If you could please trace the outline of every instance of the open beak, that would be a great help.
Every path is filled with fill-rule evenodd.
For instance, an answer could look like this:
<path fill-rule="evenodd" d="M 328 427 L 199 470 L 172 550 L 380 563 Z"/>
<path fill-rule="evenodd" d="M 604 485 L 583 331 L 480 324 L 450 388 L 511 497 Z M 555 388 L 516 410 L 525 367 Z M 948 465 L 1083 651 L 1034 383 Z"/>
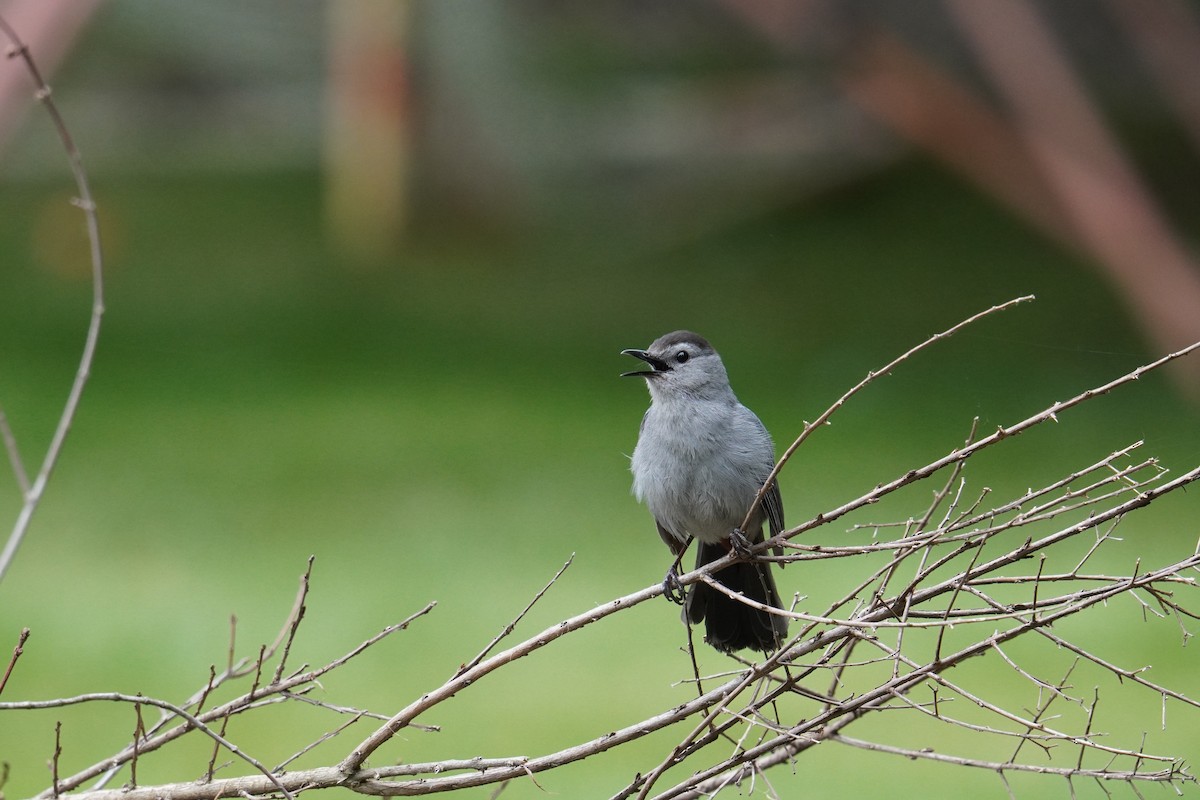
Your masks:
<path fill-rule="evenodd" d="M 622 355 L 627 355 L 632 356 L 645 362 L 652 368 L 648 370 L 640 370 L 621 373 L 621 377 L 638 376 L 644 377 L 657 375 L 666 372 L 670 371 L 671 367 L 664 361 L 652 355 L 646 351 L 637 349 L 627 349 L 622 351 Z"/>

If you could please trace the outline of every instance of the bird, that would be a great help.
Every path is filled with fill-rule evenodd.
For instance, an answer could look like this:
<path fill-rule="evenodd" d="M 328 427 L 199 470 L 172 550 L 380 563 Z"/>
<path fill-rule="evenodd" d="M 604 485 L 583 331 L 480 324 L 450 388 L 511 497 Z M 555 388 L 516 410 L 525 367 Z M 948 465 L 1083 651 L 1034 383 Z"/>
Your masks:
<path fill-rule="evenodd" d="M 684 623 L 705 624 L 705 642 L 725 654 L 748 648 L 766 653 L 777 649 L 787 635 L 786 617 L 743 603 L 700 581 L 683 592 L 678 579 L 678 564 L 692 540 L 697 542 L 696 569 L 736 551 L 743 559 L 713 573 L 713 579 L 735 593 L 764 606 L 783 609 L 769 562 L 755 559 L 748 548 L 763 541 L 762 525 L 766 522 L 773 537 L 784 530 L 783 505 L 777 481 L 772 481 L 743 531 L 740 526 L 774 468 L 774 444 L 764 424 L 733 393 L 724 364 L 712 345 L 697 333 L 680 329 L 657 338 L 647 349 L 625 349 L 621 353 L 641 360 L 649 368 L 621 373 L 621 377 L 642 377 L 652 400 L 641 421 L 637 443 L 630 460 L 634 496 L 648 507 L 660 536 L 676 558 L 663 581 L 666 597 L 682 604 Z"/>

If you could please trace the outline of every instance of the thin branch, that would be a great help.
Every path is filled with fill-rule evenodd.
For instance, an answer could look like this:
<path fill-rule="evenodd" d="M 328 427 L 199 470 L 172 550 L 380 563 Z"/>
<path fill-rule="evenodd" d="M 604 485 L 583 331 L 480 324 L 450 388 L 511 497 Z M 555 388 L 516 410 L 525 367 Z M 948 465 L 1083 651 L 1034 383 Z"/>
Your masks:
<path fill-rule="evenodd" d="M 355 773 L 370 755 L 423 712 L 476 683 L 482 678 L 502 666 L 538 650 L 568 633 L 580 629 L 611 615 L 662 594 L 664 588 L 659 584 L 614 600 L 563 621 L 522 642 L 482 661 L 470 669 L 459 673 L 441 686 L 417 699 L 395 715 L 355 748 L 338 766 L 343 775 Z"/>
<path fill-rule="evenodd" d="M 12 48 L 9 54 L 21 58 L 33 80 L 36 97 L 48 112 L 66 154 L 79 196 L 74 203 L 83 210 L 90 248 L 93 294 L 91 314 L 83 349 L 74 380 L 58 423 L 36 476 L 23 492 L 24 502 L 0 556 L 0 582 L 9 569 L 27 532 L 34 513 L 39 505 L 75 417 L 85 387 L 90 375 L 104 311 L 103 284 L 103 262 L 98 219 L 82 157 L 52 99 L 50 87 L 43 80 L 28 48 L 4 18 L 0 15 L 0 30 L 10 41 Z M 10 459 L 16 455 L 15 447 L 8 447 Z M 25 470 L 21 465 L 18 474 Z"/>
<path fill-rule="evenodd" d="M 1164 699 L 1169 697 L 1196 708 L 1200 708 L 1200 700 L 1193 699 L 1179 692 L 1145 679 L 1141 674 L 1146 668 L 1135 670 L 1125 669 L 1095 655 L 1048 630 L 1049 629 L 1038 629 L 1038 633 L 1064 649 L 1068 650 L 1116 675 L 1121 678 L 1129 680 L 1160 694 Z M 1200 561 L 1196 561 L 1190 565 L 1193 569 Z"/>
<path fill-rule="evenodd" d="M 1068 768 L 1005 762 L 998 762 L 941 754 L 929 749 L 914 749 L 897 747 L 850 738 L 839 734 L 831 737 L 827 740 L 866 750 L 897 755 L 914 760 L 921 759 L 974 768 L 985 769 L 998 772 L 1026 772 L 1067 777 L 1090 777 L 1102 780 L 1115 781 L 1173 782 L 1184 777 L 1181 762 L 1174 761 L 1166 768 L 1152 772 L 1134 770 L 1124 771 L 1085 769 L 1079 766 Z"/>
<path fill-rule="evenodd" d="M 300 587 L 292 611 L 289 615 L 289 623 L 285 626 L 286 638 L 283 651 L 276 668 L 272 682 L 277 684 L 283 675 L 291 647 L 306 610 L 305 602 L 309 591 L 309 584 L 315 556 L 310 555 L 307 564 L 306 570 L 300 578 Z M 271 647 L 268 656 L 274 653 L 279 644 L 280 639 L 284 639 L 282 630 L 281 635 Z"/>
<path fill-rule="evenodd" d="M 133 756 L 130 761 L 130 785 L 136 786 L 138 782 L 137 776 L 138 748 L 139 741 L 145 737 L 145 728 L 142 713 L 142 703 L 135 703 L 135 726 L 132 737 Z"/>
<path fill-rule="evenodd" d="M 62 723 L 59 719 L 55 724 L 54 748 L 50 763 L 52 780 L 51 789 L 52 797 L 57 798 L 60 794 L 59 767 L 59 760 L 62 753 L 61 736 Z"/>
<path fill-rule="evenodd" d="M 376 719 L 380 721 L 386 721 L 389 717 L 385 715 L 363 709 L 341 706 L 312 698 L 305 695 L 291 692 L 282 692 L 281 696 L 300 702 L 328 710 L 341 715 L 350 715 L 356 719 L 363 718 Z"/>
<path fill-rule="evenodd" d="M 746 514 L 741 527 L 745 529 L 780 472 L 796 451 L 811 435 L 814 431 L 828 422 L 829 418 L 856 394 L 879 377 L 887 375 L 896 367 L 922 350 L 954 334 L 985 317 L 1035 299 L 1033 295 L 1026 295 L 999 304 L 976 314 L 930 337 L 894 359 L 879 370 L 870 372 L 857 384 L 844 394 L 812 422 L 808 423 L 780 458 L 766 479 Z"/>
<path fill-rule="evenodd" d="M 456 674 L 461 674 L 473 668 L 505 638 L 513 632 L 518 624 L 557 581 L 573 562 L 575 556 L 573 552 L 570 557 L 543 588 L 539 591 L 535 595 L 517 616 L 505 626 L 499 634 L 478 654 L 468 662 L 460 667 Z"/>
<path fill-rule="evenodd" d="M 336 728 L 323 734 L 315 740 L 309 743 L 293 754 L 279 763 L 271 772 L 275 774 L 283 772 L 285 767 L 319 746 L 340 734 L 366 716 L 366 712 L 359 712 Z"/>
<path fill-rule="evenodd" d="M 2 694 L 7 683 L 15 667 L 17 662 L 24 653 L 24 646 L 30 635 L 30 628 L 23 628 L 18 636 L 18 641 L 14 649 L 3 675 L 0 679 L 0 694 Z"/>
<path fill-rule="evenodd" d="M 18 447 L 17 441 L 6 416 L 2 409 L 0 409 L 0 437 L 3 441 L 22 497 L 28 496 L 30 489 L 30 480 Z"/>

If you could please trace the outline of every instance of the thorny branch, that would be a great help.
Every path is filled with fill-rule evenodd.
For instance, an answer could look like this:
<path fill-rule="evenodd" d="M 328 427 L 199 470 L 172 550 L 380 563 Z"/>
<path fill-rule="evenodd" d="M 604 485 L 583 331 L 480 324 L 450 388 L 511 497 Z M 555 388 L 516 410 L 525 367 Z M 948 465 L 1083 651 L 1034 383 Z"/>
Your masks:
<path fill-rule="evenodd" d="M 748 528 L 750 520 L 781 471 L 798 449 L 815 431 L 828 422 L 832 415 L 845 405 L 851 399 L 879 377 L 889 375 L 895 368 L 921 351 L 990 315 L 1003 311 L 1022 303 L 1034 300 L 1034 295 L 1026 295 L 997 305 L 976 314 L 932 336 L 898 356 L 879 370 L 872 370 L 858 383 L 847 391 L 813 421 L 806 423 L 802 431 L 786 450 L 766 480 L 743 520 L 741 528 Z"/>

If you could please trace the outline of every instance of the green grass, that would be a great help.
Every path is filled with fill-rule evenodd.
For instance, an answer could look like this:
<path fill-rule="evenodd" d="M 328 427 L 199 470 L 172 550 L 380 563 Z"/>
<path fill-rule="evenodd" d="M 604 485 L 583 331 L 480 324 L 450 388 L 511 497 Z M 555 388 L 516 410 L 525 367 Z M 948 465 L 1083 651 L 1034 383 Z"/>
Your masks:
<path fill-rule="evenodd" d="M 1087 270 L 940 175 L 918 165 L 813 204 L 791 206 L 669 246 L 597 218 L 587 226 L 502 237 L 459 231 L 420 235 L 385 268 L 359 271 L 344 264 L 320 236 L 319 183 L 309 175 L 100 184 L 110 247 L 108 314 L 92 382 L 57 474 L 13 570 L 0 588 L 0 645 L 28 625 L 34 634 L 4 697 L 13 700 L 111 689 L 183 699 L 226 657 L 230 614 L 237 614 L 240 653 L 274 637 L 310 553 L 316 556 L 311 601 L 293 658 L 317 664 L 437 599 L 433 613 L 325 683 L 329 701 L 392 710 L 438 684 L 486 644 L 573 552 L 576 562 L 516 635 L 660 580 L 668 562 L 647 517 L 628 494 L 627 462 L 646 397 L 641 387 L 617 380 L 621 348 L 643 345 L 671 327 L 695 327 L 721 347 L 739 394 L 785 443 L 851 384 L 922 338 L 996 302 L 1034 292 L 1040 299 L 934 348 L 869 389 L 805 447 L 782 479 L 790 520 L 800 521 L 945 452 L 960 441 L 976 414 L 985 429 L 1020 418 L 1148 359 L 1120 305 Z M 630 724 L 689 696 L 677 611 L 656 602 L 573 637 L 488 679 L 420 721 L 443 726 L 442 734 L 409 734 L 380 760 L 537 754 Z M 6 289 L 0 293 L 0 396 L 30 460 L 45 446 L 74 369 L 88 306 L 88 284 L 71 267 L 72 245 L 39 240 L 62 198 L 34 187 L 15 187 L 0 195 L 0 246 L 6 254 Z M 1200 437 L 1194 414 L 1160 377 L 1150 377 L 982 458 L 978 482 L 1017 492 L 1141 438 L 1176 471 L 1192 466 Z M 1000 796 L 996 777 L 825 746 L 770 778 L 785 796 L 875 795 L 882 775 L 897 796 L 958 797 L 966 785 Z M 118 749 L 134 722 L 129 708 L 6 715 L 0 725 L 0 758 L 12 764 L 7 796 L 22 797 L 46 786 L 54 719 L 64 719 L 64 773 Z M 668 735 L 538 778 L 544 789 L 564 797 L 605 797 L 663 756 Z M 1162 560 L 1191 550 L 1196 537 L 1194 498 L 1180 496 L 1127 525 L 1124 551 Z M 327 731 L 335 721 L 304 709 L 285 709 L 234 723 L 230 733 L 268 763 L 295 750 L 291 732 Z M 1172 622 L 1142 625 L 1133 614 L 1112 656 L 1192 681 Z M 208 747 L 197 743 L 143 763 L 141 781 L 195 778 L 207 764 Z M 848 576 L 793 567 L 783 575 L 784 592 L 832 593 Z M 1119 723 L 1157 732 L 1158 698 L 1144 697 Z M 1022 780 L 1020 796 L 1062 796 L 1060 783 Z M 895 742 L 904 733 L 882 720 L 861 727 Z M 9 481 L 0 494 L 5 520 L 17 510 Z M 953 749 L 959 742 L 935 728 L 927 741 Z M 504 796 L 542 796 L 525 781 Z"/>

